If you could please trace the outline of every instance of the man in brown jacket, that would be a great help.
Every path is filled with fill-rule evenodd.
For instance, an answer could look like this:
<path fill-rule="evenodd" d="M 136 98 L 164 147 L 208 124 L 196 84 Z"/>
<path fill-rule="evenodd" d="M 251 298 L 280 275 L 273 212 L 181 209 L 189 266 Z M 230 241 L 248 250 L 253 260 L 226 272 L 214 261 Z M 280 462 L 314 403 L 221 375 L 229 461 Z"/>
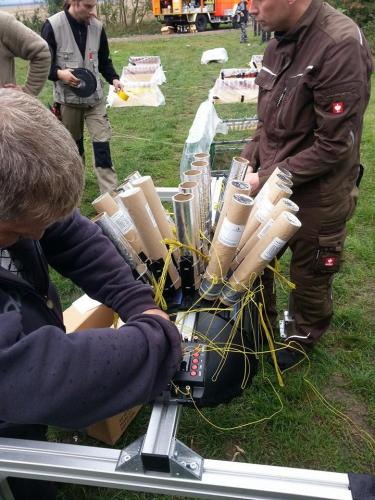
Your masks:
<path fill-rule="evenodd" d="M 15 19 L 15 17 L 5 12 L 0 12 L 0 87 L 16 87 L 15 64 L 15 58 L 18 57 L 30 61 L 28 74 L 25 84 L 22 89 L 29 94 L 37 96 L 42 89 L 48 77 L 50 65 L 50 52 L 47 43 L 38 35 Z"/>
<path fill-rule="evenodd" d="M 329 327 L 332 311 L 332 282 L 334 274 L 339 270 L 346 232 L 346 223 L 354 212 L 362 170 L 359 155 L 363 118 L 370 94 L 370 77 L 373 67 L 370 50 L 362 32 L 353 21 L 321 0 L 253 0 L 250 12 L 266 31 L 275 31 L 275 38 L 269 44 L 264 54 L 263 67 L 255 81 L 259 86 L 258 116 L 259 123 L 254 139 L 243 151 L 256 172 L 247 176 L 256 194 L 276 167 L 286 168 L 293 174 L 293 199 L 300 207 L 299 217 L 303 226 L 289 244 L 292 253 L 290 273 L 296 288 L 291 295 L 291 314 L 294 320 L 285 340 L 292 347 L 292 340 L 305 348 L 312 347 Z M 266 273 L 263 281 L 268 292 L 267 305 L 270 319 L 274 327 L 276 322 L 275 296 L 272 292 L 272 277 Z M 278 352 L 280 368 L 285 368 L 294 364 L 298 358 L 296 351 L 291 348 Z"/>

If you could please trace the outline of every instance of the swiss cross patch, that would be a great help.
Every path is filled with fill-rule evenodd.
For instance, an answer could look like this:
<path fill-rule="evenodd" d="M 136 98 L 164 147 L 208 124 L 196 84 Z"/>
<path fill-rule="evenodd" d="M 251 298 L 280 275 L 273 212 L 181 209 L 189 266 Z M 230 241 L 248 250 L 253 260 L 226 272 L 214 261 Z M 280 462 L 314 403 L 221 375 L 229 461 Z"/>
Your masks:
<path fill-rule="evenodd" d="M 331 112 L 334 114 L 342 114 L 344 111 L 345 105 L 344 107 L 344 102 L 333 102 L 331 106 Z"/>
<path fill-rule="evenodd" d="M 327 256 L 326 258 L 325 256 L 323 263 L 325 267 L 334 267 L 336 264 L 337 260 L 335 256 Z"/>

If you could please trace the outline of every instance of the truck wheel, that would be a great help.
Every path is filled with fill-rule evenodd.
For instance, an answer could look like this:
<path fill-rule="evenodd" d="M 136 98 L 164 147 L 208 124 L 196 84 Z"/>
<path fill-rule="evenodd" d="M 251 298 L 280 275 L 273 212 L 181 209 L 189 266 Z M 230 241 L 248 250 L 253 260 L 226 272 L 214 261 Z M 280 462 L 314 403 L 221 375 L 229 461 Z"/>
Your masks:
<path fill-rule="evenodd" d="M 202 32 L 206 30 L 207 26 L 207 17 L 203 14 L 198 14 L 195 21 L 195 24 L 198 32 Z"/>
<path fill-rule="evenodd" d="M 220 25 L 220 23 L 211 23 L 211 27 L 214 31 L 215 30 L 219 29 Z"/>

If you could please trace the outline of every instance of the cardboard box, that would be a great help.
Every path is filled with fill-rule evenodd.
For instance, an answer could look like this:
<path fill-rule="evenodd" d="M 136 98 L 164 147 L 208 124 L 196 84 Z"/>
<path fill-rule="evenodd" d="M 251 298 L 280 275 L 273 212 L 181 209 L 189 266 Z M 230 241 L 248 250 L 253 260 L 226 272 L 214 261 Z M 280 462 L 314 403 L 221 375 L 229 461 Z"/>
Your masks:
<path fill-rule="evenodd" d="M 77 310 L 77 308 L 73 305 L 66 309 L 63 313 L 63 318 L 67 333 L 92 328 L 109 327 L 112 325 L 114 318 L 114 312 L 103 304 L 100 305 L 83 313 Z"/>
<path fill-rule="evenodd" d="M 138 413 L 142 406 L 140 405 L 108 418 L 100 422 L 93 424 L 87 428 L 87 434 L 92 437 L 107 444 L 112 445 L 116 444 L 116 443 Z"/>
<path fill-rule="evenodd" d="M 85 312 L 81 312 L 73 305 L 66 309 L 63 313 L 64 323 L 66 327 L 67 333 L 92 328 L 102 328 L 112 326 L 114 319 L 114 311 L 101 304 Z M 140 410 L 141 406 L 136 406 L 92 425 L 87 428 L 88 435 L 98 440 L 110 445 L 114 445 L 119 440 L 123 433 Z M 119 320 L 117 327 L 124 323 Z"/>

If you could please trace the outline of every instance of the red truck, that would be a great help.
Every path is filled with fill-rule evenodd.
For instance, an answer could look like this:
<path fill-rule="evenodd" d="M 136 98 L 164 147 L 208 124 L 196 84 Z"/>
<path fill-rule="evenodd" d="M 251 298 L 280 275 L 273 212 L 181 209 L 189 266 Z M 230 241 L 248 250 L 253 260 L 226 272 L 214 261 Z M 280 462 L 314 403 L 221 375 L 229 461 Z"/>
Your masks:
<path fill-rule="evenodd" d="M 235 13 L 237 5 L 236 0 L 152 0 L 153 13 L 158 19 L 162 23 L 172 27 L 177 30 L 178 25 L 186 28 L 190 25 L 195 25 L 197 31 L 205 31 L 209 23 L 213 29 L 217 29 L 222 24 L 232 24 L 236 28 L 236 17 Z"/>

